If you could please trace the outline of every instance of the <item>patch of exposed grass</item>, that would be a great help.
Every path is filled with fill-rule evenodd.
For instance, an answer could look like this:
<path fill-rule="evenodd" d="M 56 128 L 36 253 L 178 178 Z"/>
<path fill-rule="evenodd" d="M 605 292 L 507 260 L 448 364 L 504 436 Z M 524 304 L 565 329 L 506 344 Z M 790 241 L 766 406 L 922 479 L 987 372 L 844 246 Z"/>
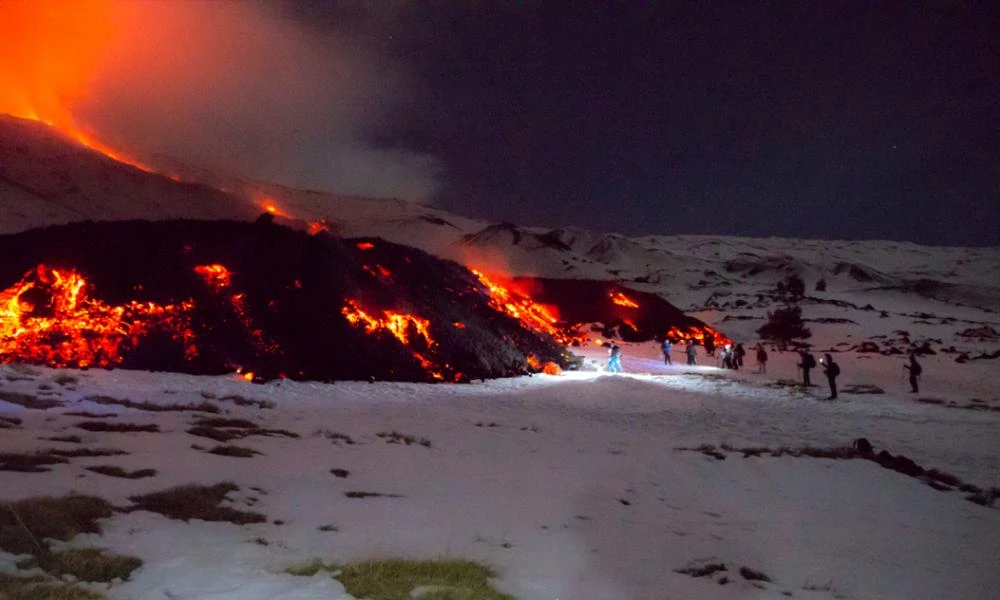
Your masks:
<path fill-rule="evenodd" d="M 246 431 L 236 430 L 232 430 L 218 429 L 213 427 L 199 426 L 195 426 L 186 430 L 187 433 L 195 436 L 208 438 L 218 442 L 227 442 L 232 440 L 241 439 L 247 436 Z"/>
<path fill-rule="evenodd" d="M 244 419 L 217 417 L 199 417 L 195 424 L 199 426 L 222 428 L 256 429 L 260 427 L 251 421 Z"/>
<path fill-rule="evenodd" d="M 338 528 L 334 525 L 328 524 L 324 524 L 326 525 L 322 525 L 317 528 L 319 531 L 326 532 L 337 532 Z"/>
<path fill-rule="evenodd" d="M 13 428 L 21 425 L 23 421 L 20 418 L 4 416 L 0 415 L 0 429 L 4 429 Z"/>
<path fill-rule="evenodd" d="M 53 582 L 50 578 L 36 576 L 26 577 L 10 575 L 0 572 L 0 598 L 7 600 L 106 600 L 105 596 L 76 586 Z"/>
<path fill-rule="evenodd" d="M 993 507 L 1000 498 L 1000 488 L 996 487 L 985 490 L 981 490 L 978 492 L 966 497 L 966 500 L 987 507 Z"/>
<path fill-rule="evenodd" d="M 430 440 L 426 438 L 418 438 L 408 434 L 404 434 L 397 431 L 393 431 L 391 432 L 382 432 L 376 433 L 376 436 L 391 444 L 404 444 L 408 446 L 414 444 L 418 444 L 430 448 L 432 444 Z"/>
<path fill-rule="evenodd" d="M 49 497 L 35 497 L 8 504 L 0 508 L 0 549 L 13 554 L 38 554 L 44 551 L 40 546 L 39 540 L 50 538 L 66 541 L 81 533 L 100 533 L 99 519 L 110 517 L 114 512 L 113 507 L 106 501 L 100 498 L 80 495 L 70 495 L 59 498 Z"/>
<path fill-rule="evenodd" d="M 61 449 L 57 448 L 44 451 L 51 455 L 67 458 L 88 457 L 101 457 L 127 455 L 129 453 L 119 449 L 97 448 Z"/>
<path fill-rule="evenodd" d="M 206 452 L 222 456 L 245 458 L 252 458 L 253 456 L 262 454 L 261 452 L 248 448 L 230 445 L 224 446 L 216 446 Z"/>
<path fill-rule="evenodd" d="M 349 498 L 365 498 L 384 497 L 397 498 L 402 497 L 398 494 L 386 493 L 371 492 L 359 491 L 349 491 L 345 492 L 345 496 Z"/>
<path fill-rule="evenodd" d="M 72 435 L 66 435 L 62 436 L 55 436 L 44 438 L 39 438 L 40 440 L 80 444 L 83 440 L 78 436 Z"/>
<path fill-rule="evenodd" d="M 112 432 L 116 433 L 139 432 L 160 432 L 158 424 L 149 424 L 143 425 L 132 423 L 113 423 L 97 421 L 86 421 L 75 424 L 78 428 L 93 432 Z"/>
<path fill-rule="evenodd" d="M 207 401 L 196 404 L 182 404 L 178 403 L 168 404 L 159 404 L 147 401 L 137 402 L 126 399 L 119 399 L 107 396 L 99 395 L 85 397 L 84 400 L 104 405 L 115 405 L 150 412 L 177 412 L 188 411 L 213 413 L 219 413 L 221 408 Z"/>
<path fill-rule="evenodd" d="M 154 469 L 143 469 L 132 471 L 128 471 L 116 466 L 105 465 L 101 466 L 96 466 L 86 467 L 87 470 L 103 475 L 127 479 L 137 479 L 156 476 L 158 472 Z"/>
<path fill-rule="evenodd" d="M 47 472 L 52 469 L 46 468 L 51 465 L 69 462 L 64 458 L 55 456 L 47 452 L 43 453 L 20 454 L 14 453 L 0 453 L 0 471 L 5 471 L 27 473 L 36 473 Z"/>
<path fill-rule="evenodd" d="M 231 402 L 239 406 L 247 407 L 248 406 L 254 406 L 261 409 L 271 409 L 275 406 L 273 402 L 265 400 L 261 400 L 249 399 L 239 395 L 227 395 L 218 399 L 219 401 L 226 402 Z"/>
<path fill-rule="evenodd" d="M 885 393 L 884 389 L 872 384 L 848 384 L 843 386 L 841 390 L 842 393 L 857 394 L 883 394 Z"/>
<path fill-rule="evenodd" d="M 76 385 L 79 381 L 78 377 L 66 374 L 60 374 L 53 378 L 53 382 L 61 386 Z"/>
<path fill-rule="evenodd" d="M 312 576 L 323 570 L 336 572 L 334 577 L 343 584 L 346 591 L 354 597 L 376 600 L 410 600 L 416 596 L 424 600 L 515 600 L 512 596 L 499 592 L 488 581 L 497 575 L 492 569 L 480 563 L 463 559 L 431 560 L 382 559 L 356 562 L 345 565 L 324 565 L 318 560 L 287 570 L 292 575 Z"/>
<path fill-rule="evenodd" d="M 951 487 L 957 487 L 961 484 L 961 480 L 955 475 L 932 468 L 925 471 L 924 477 L 931 481 L 935 481 Z"/>
<path fill-rule="evenodd" d="M 299 438 L 298 434 L 286 430 L 274 429 L 265 429 L 248 420 L 242 419 L 214 417 L 215 418 L 199 418 L 192 427 L 187 430 L 189 434 L 208 438 L 220 442 L 226 442 L 247 437 L 252 435 L 269 436 L 279 435 L 292 438 Z"/>
<path fill-rule="evenodd" d="M 739 570 L 739 574 L 745 579 L 751 581 L 771 582 L 772 580 L 764 573 L 749 568 L 743 565 Z"/>
<path fill-rule="evenodd" d="M 44 410 L 63 405 L 61 401 L 50 399 L 41 399 L 33 395 L 16 392 L 0 391 L 0 401 L 5 401 L 13 404 L 17 404 L 27 409 Z"/>
<path fill-rule="evenodd" d="M 333 475 L 339 478 L 345 478 L 349 476 L 349 471 L 345 469 L 339 468 L 335 468 L 330 471 Z"/>
<path fill-rule="evenodd" d="M 88 411 L 71 411 L 63 413 L 63 415 L 93 419 L 100 419 L 113 418 L 118 416 L 117 413 L 96 413 Z"/>
<path fill-rule="evenodd" d="M 61 577 L 68 574 L 73 576 L 82 581 L 93 582 L 110 582 L 116 579 L 127 580 L 132 572 L 142 565 L 142 561 L 136 557 L 119 555 L 95 548 L 71 549 L 56 553 L 46 552 L 32 559 L 31 566 L 37 566 L 52 576 Z"/>
<path fill-rule="evenodd" d="M 226 498 L 226 494 L 240 488 L 231 482 L 224 482 L 212 486 L 190 485 L 171 488 L 164 491 L 129 497 L 136 504 L 130 510 L 145 510 L 163 515 L 169 518 L 182 520 L 199 519 L 207 521 L 223 521 L 239 524 L 257 523 L 266 521 L 266 517 L 258 513 L 237 510 L 220 505 Z"/>
<path fill-rule="evenodd" d="M 716 572 L 724 572 L 728 570 L 724 563 L 711 563 L 700 566 L 692 566 L 675 570 L 675 572 L 697 578 L 713 576 Z"/>
<path fill-rule="evenodd" d="M 321 430 L 321 433 L 328 439 L 339 445 L 340 441 L 348 445 L 354 445 L 355 441 L 348 435 L 328 430 Z"/>

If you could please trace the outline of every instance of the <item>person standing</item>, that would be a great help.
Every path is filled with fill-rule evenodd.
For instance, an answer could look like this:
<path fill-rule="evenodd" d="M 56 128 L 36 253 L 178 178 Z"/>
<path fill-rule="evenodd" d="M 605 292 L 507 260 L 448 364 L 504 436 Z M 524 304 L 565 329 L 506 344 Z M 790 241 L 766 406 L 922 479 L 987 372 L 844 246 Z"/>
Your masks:
<path fill-rule="evenodd" d="M 918 379 L 922 372 L 922 367 L 916 360 L 915 353 L 911 352 L 909 356 L 909 364 L 903 365 L 903 367 L 909 371 L 909 382 L 911 386 L 911 393 L 918 393 L 919 389 L 918 384 Z"/>
<path fill-rule="evenodd" d="M 799 350 L 801 361 L 797 366 L 802 370 L 803 376 L 803 386 L 807 387 L 811 386 L 810 375 L 811 368 L 815 368 L 816 364 L 815 359 L 812 354 L 811 354 L 805 350 Z"/>
<path fill-rule="evenodd" d="M 758 363 L 758 373 L 766 373 L 766 364 L 768 359 L 768 355 L 766 351 L 762 345 L 758 343 L 756 350 L 756 359 Z"/>
<path fill-rule="evenodd" d="M 672 344 L 669 338 L 665 338 L 662 346 L 662 350 L 664 357 L 665 365 L 672 365 L 670 353 L 672 349 Z"/>
<path fill-rule="evenodd" d="M 830 395 L 828 399 L 837 399 L 836 377 L 840 374 L 840 368 L 834 361 L 829 353 L 827 353 L 822 360 L 824 367 L 824 372 L 828 380 L 830 391 Z"/>
<path fill-rule="evenodd" d="M 738 343 L 735 348 L 735 368 L 738 369 L 742 368 L 744 363 L 744 359 L 746 352 L 742 343 Z"/>
<path fill-rule="evenodd" d="M 710 335 L 705 335 L 703 343 L 705 348 L 706 354 L 709 356 L 714 356 L 715 346 L 715 342 L 714 338 Z"/>
<path fill-rule="evenodd" d="M 611 342 L 609 349 L 610 359 L 609 358 L 608 368 L 611 373 L 621 373 L 623 370 L 621 364 L 621 349 L 615 342 Z"/>
<path fill-rule="evenodd" d="M 696 365 L 696 348 L 692 340 L 688 340 L 686 348 L 687 362 L 688 365 Z"/>

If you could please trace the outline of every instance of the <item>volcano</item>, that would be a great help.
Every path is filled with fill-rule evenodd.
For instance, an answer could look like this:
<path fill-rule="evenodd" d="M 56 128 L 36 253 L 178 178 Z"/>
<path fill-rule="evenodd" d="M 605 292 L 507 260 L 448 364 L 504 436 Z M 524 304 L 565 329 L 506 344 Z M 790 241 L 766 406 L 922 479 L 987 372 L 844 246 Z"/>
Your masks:
<path fill-rule="evenodd" d="M 202 374 L 242 372 L 248 377 L 329 380 L 461 381 L 523 374 L 544 363 L 567 365 L 567 354 L 548 333 L 527 327 L 524 321 L 497 307 L 489 289 L 464 267 L 417 250 L 376 239 L 347 240 L 325 233 L 312 235 L 277 225 L 266 215 L 254 223 L 227 221 L 126 221 L 62 225 L 0 237 L 0 328 L 0 362 L 15 361 L 71 367 L 117 367 Z"/>

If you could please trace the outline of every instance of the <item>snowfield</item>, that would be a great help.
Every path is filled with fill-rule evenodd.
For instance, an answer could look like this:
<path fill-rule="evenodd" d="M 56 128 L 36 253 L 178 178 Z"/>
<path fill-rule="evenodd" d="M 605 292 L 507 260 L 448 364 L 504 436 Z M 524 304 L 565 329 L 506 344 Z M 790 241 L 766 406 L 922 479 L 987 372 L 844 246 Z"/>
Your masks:
<path fill-rule="evenodd" d="M 843 447 L 858 437 L 984 488 L 1000 485 L 1000 412 L 917 402 L 899 375 L 901 359 L 879 356 L 862 360 L 842 356 L 842 384 L 865 383 L 885 388 L 886 394 L 849 394 L 828 403 L 823 385 L 804 392 L 772 383 L 795 375 L 795 354 L 772 353 L 768 375 L 755 374 L 753 361 L 738 373 L 704 365 L 664 367 L 653 344 L 626 346 L 623 376 L 603 373 L 604 352 L 595 346 L 585 349 L 588 370 L 460 385 L 276 382 L 256 386 L 237 378 L 120 371 L 72 371 L 0 366 L 0 390 L 56 399 L 64 404 L 40 411 L 0 400 L 0 415 L 23 421 L 0 435 L 0 454 L 56 447 L 117 448 L 128 455 L 72 459 L 46 473 L 0 472 L 4 500 L 74 492 L 98 496 L 124 508 L 132 496 L 184 484 L 232 482 L 241 488 L 227 495 L 228 506 L 264 513 L 268 522 L 248 525 L 176 520 L 141 510 L 104 520 L 102 534 L 80 535 L 70 546 L 107 548 L 145 561 L 127 582 L 95 587 L 112 599 L 351 599 L 329 574 L 295 578 L 284 570 L 317 559 L 337 563 L 374 557 L 467 558 L 490 564 L 499 575 L 495 586 L 521 600 L 712 598 L 994 598 L 1000 582 L 1000 511 L 966 501 L 961 491 L 944 492 L 867 460 L 725 456 L 724 461 L 689 449 L 702 445 Z M 190 446 L 212 447 L 214 441 L 186 433 L 198 412 L 154 412 L 85 400 L 94 395 L 164 404 L 216 403 L 227 418 L 241 418 L 302 436 L 254 436 L 230 442 L 262 453 L 250 458 L 211 455 Z M 950 358 L 927 358 L 925 399 L 964 401 L 977 396 L 1000 408 L 986 360 L 957 366 Z M 116 413 L 101 421 L 159 425 L 161 432 L 113 433 L 83 431 L 74 425 L 87 420 L 64 412 Z M 83 467 L 110 464 L 130 470 L 156 468 L 157 476 L 130 481 L 90 472 Z M 718 563 L 728 570 L 697 578 L 676 571 Z M 417 444 L 393 444 L 376 434 L 394 432 L 414 436 Z M 236 405 L 227 395 L 274 403 L 270 408 Z M 749 581 L 737 573 L 742 566 L 761 572 L 771 581 Z M 39 440 L 77 434 L 83 444 Z M 0 553 L 2 569 L 13 570 L 14 556 Z M 386 494 L 380 497 L 350 498 L 350 491 Z"/>

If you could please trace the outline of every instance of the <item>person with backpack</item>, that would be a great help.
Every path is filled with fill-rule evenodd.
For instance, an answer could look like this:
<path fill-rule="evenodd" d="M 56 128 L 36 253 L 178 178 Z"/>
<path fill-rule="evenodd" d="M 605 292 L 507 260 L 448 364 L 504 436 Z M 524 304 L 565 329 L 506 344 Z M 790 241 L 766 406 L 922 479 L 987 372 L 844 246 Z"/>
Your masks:
<path fill-rule="evenodd" d="M 670 353 L 672 349 L 672 344 L 669 338 L 665 338 L 662 345 L 662 350 L 664 357 L 665 365 L 672 365 Z"/>
<path fill-rule="evenodd" d="M 756 350 L 756 359 L 758 363 L 758 373 L 766 373 L 766 364 L 768 359 L 768 355 L 766 351 L 762 345 L 758 343 Z"/>
<path fill-rule="evenodd" d="M 816 362 L 814 357 L 805 350 L 800 350 L 801 361 L 797 366 L 802 370 L 803 376 L 803 386 L 807 387 L 811 386 L 810 375 L 810 370 L 816 367 Z"/>
<path fill-rule="evenodd" d="M 734 352 L 735 364 L 734 368 L 737 369 L 742 368 L 744 363 L 744 357 L 746 352 L 742 343 L 738 343 L 735 348 Z"/>
<path fill-rule="evenodd" d="M 611 341 L 609 349 L 610 359 L 609 358 L 608 368 L 611 373 L 620 373 L 624 371 L 621 365 L 621 348 L 615 343 Z"/>
<path fill-rule="evenodd" d="M 909 371 L 909 382 L 911 386 L 911 393 L 918 393 L 919 389 L 918 384 L 918 379 L 922 372 L 922 367 L 916 360 L 915 353 L 910 353 L 909 357 L 910 363 L 902 366 Z"/>
<path fill-rule="evenodd" d="M 824 372 L 827 377 L 830 390 L 829 400 L 837 399 L 836 377 L 840 374 L 840 368 L 834 361 L 831 355 L 828 352 L 821 361 L 824 366 Z"/>

